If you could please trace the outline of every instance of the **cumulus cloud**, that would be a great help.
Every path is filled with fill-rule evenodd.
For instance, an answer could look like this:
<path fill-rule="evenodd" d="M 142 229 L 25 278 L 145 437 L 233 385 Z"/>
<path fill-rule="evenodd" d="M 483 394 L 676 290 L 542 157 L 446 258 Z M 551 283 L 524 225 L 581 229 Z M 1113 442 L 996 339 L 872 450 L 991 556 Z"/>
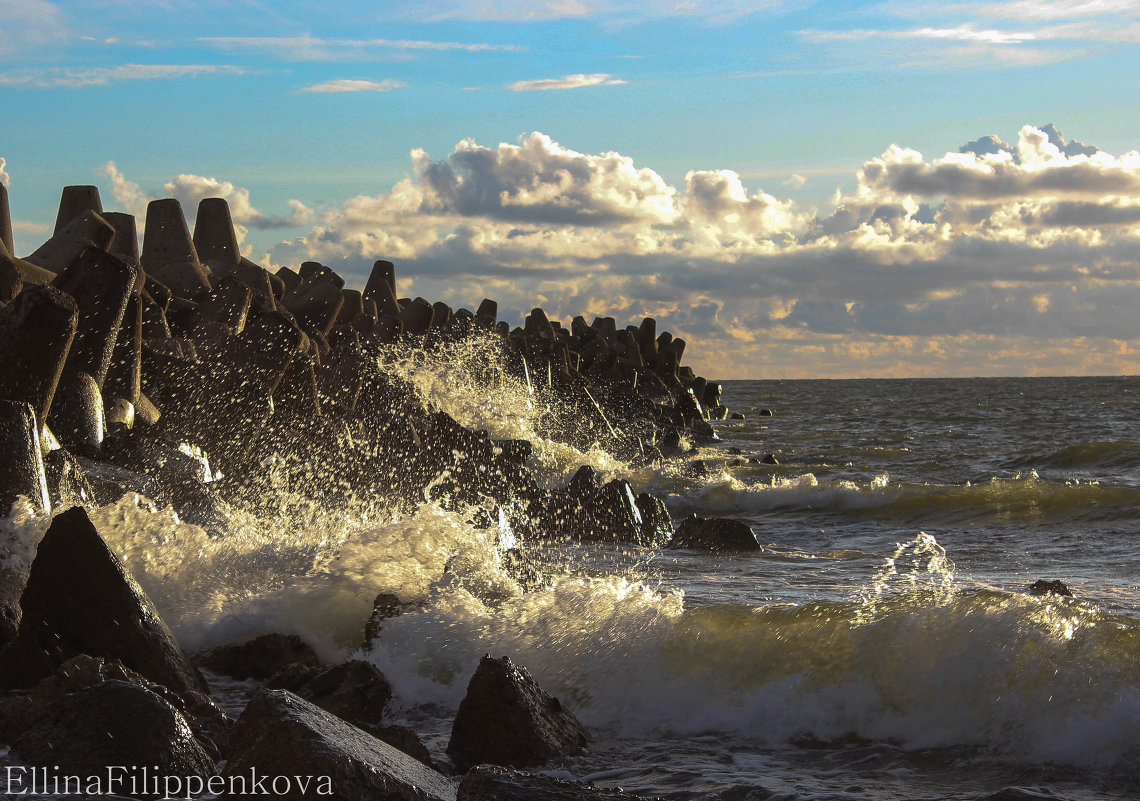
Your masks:
<path fill-rule="evenodd" d="M 362 195 L 318 215 L 308 234 L 270 249 L 272 263 L 293 265 L 308 258 L 323 261 L 359 283 L 377 257 L 396 260 L 403 290 L 471 307 L 485 295 L 497 298 L 505 316 L 541 303 L 558 319 L 580 314 L 655 315 L 665 328 L 701 341 L 700 352 L 717 354 L 703 370 L 711 375 L 803 374 L 822 371 L 837 375 L 1031 372 L 1140 369 L 1140 345 L 1133 320 L 1140 290 L 1140 155 L 1114 155 L 1065 139 L 1054 126 L 1024 127 L 1011 145 L 996 135 L 975 139 L 958 152 L 930 158 L 911 148 L 892 146 L 859 169 L 856 186 L 824 214 L 750 185 L 732 169 L 691 170 L 679 186 L 620 153 L 579 153 L 538 132 L 490 148 L 465 139 L 443 159 L 412 151 L 412 175 L 377 195 Z M 1101 349 L 1081 357 L 1083 346 Z"/>
<path fill-rule="evenodd" d="M 506 86 L 511 91 L 535 91 L 566 90 L 597 86 L 623 85 L 627 81 L 616 79 L 605 73 L 596 73 L 594 74 L 570 74 L 560 78 L 528 80 L 517 81 Z"/>
<path fill-rule="evenodd" d="M 0 86 L 46 88 L 79 88 L 91 86 L 101 86 L 130 81 L 187 78 L 208 76 L 241 75 L 248 71 L 243 68 L 230 65 L 159 65 L 128 64 L 110 67 L 19 68 L 0 72 Z"/>
<path fill-rule="evenodd" d="M 2 157 L 0 157 L 0 184 L 6 187 L 10 185 L 10 176 L 6 169 L 6 160 Z"/>
<path fill-rule="evenodd" d="M 389 79 L 379 81 L 344 79 L 339 79 L 305 87 L 299 91 L 313 93 L 338 93 L 377 92 L 382 93 L 406 87 L 405 82 Z"/>
<path fill-rule="evenodd" d="M 219 197 L 227 200 L 240 242 L 245 240 L 249 228 L 274 229 L 304 226 L 313 221 L 314 211 L 298 200 L 288 200 L 289 214 L 282 216 L 267 216 L 252 206 L 249 189 L 236 186 L 231 182 L 193 174 L 181 174 L 163 184 L 161 192 L 141 190 L 139 184 L 125 177 L 114 161 L 108 161 L 98 171 L 110 179 L 112 194 L 120 206 L 137 218 L 141 229 L 144 223 L 148 203 L 160 197 L 170 197 L 178 200 L 187 216 L 189 225 L 193 225 L 197 207 L 201 199 Z"/>

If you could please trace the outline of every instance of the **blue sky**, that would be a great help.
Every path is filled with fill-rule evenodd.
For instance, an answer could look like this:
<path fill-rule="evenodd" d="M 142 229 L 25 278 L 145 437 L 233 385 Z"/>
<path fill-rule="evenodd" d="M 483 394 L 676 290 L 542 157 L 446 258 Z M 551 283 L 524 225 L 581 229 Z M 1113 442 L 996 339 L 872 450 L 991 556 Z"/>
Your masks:
<path fill-rule="evenodd" d="M 214 194 L 230 198 L 248 256 L 269 266 L 321 260 L 359 284 L 375 258 L 393 259 L 404 291 L 469 307 L 495 296 L 508 316 L 540 303 L 557 317 L 610 313 L 625 321 L 649 314 L 688 339 L 697 371 L 723 377 L 1140 373 L 1140 333 L 1132 322 L 1140 296 L 1140 170 L 1137 91 L 1140 2 L 1117 0 L 865 3 L 548 0 L 544 2 L 340 2 L 198 1 L 0 0 L 1 179 L 8 184 L 20 256 L 46 237 L 63 184 L 96 183 L 106 208 L 142 213 L 152 197 L 178 196 L 191 220 L 198 200 Z"/>

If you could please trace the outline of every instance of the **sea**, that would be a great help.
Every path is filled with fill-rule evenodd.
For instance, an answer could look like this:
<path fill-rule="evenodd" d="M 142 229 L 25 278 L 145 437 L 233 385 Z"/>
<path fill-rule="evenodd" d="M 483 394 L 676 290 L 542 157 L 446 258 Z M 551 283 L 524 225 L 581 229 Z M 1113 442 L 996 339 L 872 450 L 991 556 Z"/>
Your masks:
<path fill-rule="evenodd" d="M 714 423 L 719 442 L 685 442 L 685 454 L 652 466 L 631 466 L 596 448 L 583 452 L 537 433 L 546 410 L 526 386 L 477 380 L 454 362 L 402 368 L 428 404 L 499 437 L 525 437 L 535 442 L 534 468 L 549 488 L 563 485 L 583 463 L 664 498 L 675 520 L 692 515 L 745 520 L 764 547 L 751 553 L 716 553 L 559 541 L 505 543 L 509 532 L 472 526 L 471 515 L 433 506 L 394 510 L 378 497 L 340 506 L 281 491 L 269 514 L 233 509 L 208 524 L 194 524 L 136 494 L 91 512 L 100 530 L 154 600 L 188 651 L 275 630 L 299 633 L 328 660 L 366 658 L 378 666 L 395 688 L 390 720 L 415 728 L 442 767 L 452 719 L 481 655 L 510 656 L 580 719 L 593 738 L 584 753 L 543 766 L 542 772 L 651 796 L 720 801 L 985 801 L 1138 799 L 1140 790 L 1140 377 L 727 381 L 722 401 L 738 417 Z M 376 594 L 392 592 L 410 605 L 404 614 L 385 621 L 370 650 L 361 648 L 361 633 Z M 4 523 L 11 559 L 47 522 L 19 509 Z M 253 686 L 213 676 L 216 695 L 236 715 Z M 521 582 L 504 549 L 513 543 L 541 580 Z M 1037 579 L 1062 581 L 1073 596 L 1028 594 Z"/>

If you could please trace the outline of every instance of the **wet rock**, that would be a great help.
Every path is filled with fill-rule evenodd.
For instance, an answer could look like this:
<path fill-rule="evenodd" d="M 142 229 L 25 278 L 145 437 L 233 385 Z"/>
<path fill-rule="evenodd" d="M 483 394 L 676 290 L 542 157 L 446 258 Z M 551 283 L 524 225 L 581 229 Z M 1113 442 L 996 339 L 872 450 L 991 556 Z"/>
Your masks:
<path fill-rule="evenodd" d="M 643 547 L 663 547 L 668 544 L 673 535 L 673 522 L 670 514 L 663 500 L 648 493 L 639 493 L 636 499 L 637 507 L 641 514 L 642 521 L 640 543 Z"/>
<path fill-rule="evenodd" d="M 1043 579 L 1039 579 L 1026 589 L 1027 594 L 1037 596 L 1046 596 L 1050 595 L 1057 596 L 1072 597 L 1073 593 L 1062 581 L 1058 580 L 1048 581 Z"/>
<path fill-rule="evenodd" d="M 374 726 L 366 727 L 367 731 L 379 739 L 420 762 L 435 771 L 436 767 L 427 748 L 423 744 L 416 732 L 407 727 L 393 724 L 386 726 Z"/>
<path fill-rule="evenodd" d="M 649 801 L 646 797 L 633 795 L 618 789 L 603 789 L 579 782 L 544 775 L 528 773 L 492 765 L 479 765 L 469 770 L 459 785 L 457 801 L 596 801 L 600 799 L 624 799 Z"/>
<path fill-rule="evenodd" d="M 7 515 L 16 499 L 21 496 L 29 500 L 35 508 L 42 512 L 50 512 L 51 503 L 41 451 L 39 429 L 32 406 L 28 403 L 0 400 L 0 444 L 4 457 L 0 464 L 0 515 Z"/>
<path fill-rule="evenodd" d="M 730 414 L 730 419 L 735 420 L 745 420 L 746 418 L 744 414 L 738 412 L 734 412 Z"/>
<path fill-rule="evenodd" d="M 707 550 L 714 551 L 755 551 L 763 550 L 751 528 L 742 521 L 724 518 L 707 518 L 691 517 L 684 520 L 676 530 L 669 547 L 677 549 Z"/>
<path fill-rule="evenodd" d="M 60 698 L 45 710 L 36 724 L 13 744 L 13 750 L 20 760 L 30 765 L 57 770 L 64 775 L 107 777 L 108 767 L 123 766 L 125 776 L 131 776 L 131 766 L 147 766 L 150 776 L 159 779 L 159 793 L 154 793 L 152 787 L 131 788 L 128 777 L 116 793 L 144 798 L 165 796 L 165 780 L 185 782 L 191 776 L 204 781 L 215 774 L 217 767 L 194 737 L 187 721 L 176 709 L 150 690 L 123 681 L 111 680 Z"/>
<path fill-rule="evenodd" d="M 326 670 L 298 665 L 290 665 L 269 678 L 264 685 L 270 689 L 285 689 L 319 706 L 329 712 L 357 726 L 376 726 L 381 724 L 385 708 L 392 696 L 391 686 L 381 672 L 372 664 L 361 660 L 351 660 Z"/>
<path fill-rule="evenodd" d="M 77 453 L 94 454 L 99 450 L 106 433 L 106 424 L 103 397 L 95 378 L 88 373 L 66 371 L 57 389 L 48 423 L 62 444 Z"/>
<path fill-rule="evenodd" d="M 112 244 L 115 234 L 115 228 L 92 209 L 83 212 L 60 229 L 46 242 L 23 260 L 35 266 L 56 274 L 61 273 L 75 262 L 83 251 L 89 248 L 104 251 Z"/>
<path fill-rule="evenodd" d="M 384 620 L 399 616 L 409 609 L 415 608 L 418 604 L 402 602 L 396 595 L 388 593 L 380 593 L 374 600 L 373 610 L 368 621 L 365 626 L 362 648 L 367 651 L 372 649 L 374 642 L 380 635 Z"/>
<path fill-rule="evenodd" d="M 764 455 L 761 459 L 761 463 L 774 466 L 779 465 L 779 461 L 774 454 L 769 453 Z"/>
<path fill-rule="evenodd" d="M 99 535 L 83 509 L 76 507 L 57 516 L 39 545 L 21 601 L 22 617 L 17 644 L 38 648 L 54 666 L 80 653 L 115 659 L 144 676 L 175 691 L 193 690 L 207 692 L 206 684 L 190 663 L 149 599 Z M 43 677 L 26 674 L 16 677 L 26 685 Z"/>
<path fill-rule="evenodd" d="M 203 198 L 198 204 L 193 235 L 193 244 L 199 259 L 212 273 L 222 276 L 231 276 L 237 271 L 242 258 L 228 203 L 225 198 Z"/>
<path fill-rule="evenodd" d="M 32 404 L 41 427 L 46 421 L 78 326 L 78 307 L 75 300 L 65 293 L 51 286 L 31 286 L 26 288 L 10 303 L 0 310 L 0 397 L 15 401 L 24 401 Z"/>
<path fill-rule="evenodd" d="M 757 411 L 757 415 L 761 417 L 769 417 L 773 416 L 773 412 L 771 409 L 763 408 Z"/>
<path fill-rule="evenodd" d="M 19 600 L 27 579 L 27 568 L 0 568 L 0 648 L 16 638 L 21 617 L 21 611 L 19 605 Z"/>
<path fill-rule="evenodd" d="M 240 679 L 252 679 L 265 680 L 292 664 L 299 664 L 309 668 L 319 666 L 319 660 L 313 648 L 296 635 L 272 633 L 257 637 L 245 643 L 219 646 L 197 653 L 193 658 L 196 664 L 212 672 Z"/>
<path fill-rule="evenodd" d="M 596 493 L 589 510 L 589 520 L 584 527 L 582 535 L 585 539 L 613 541 L 644 545 L 642 538 L 644 523 L 631 486 L 623 479 L 614 479 L 607 483 Z"/>
<path fill-rule="evenodd" d="M 558 757 L 576 753 L 588 744 L 588 735 L 576 718 L 564 708 L 558 700 L 544 691 L 523 667 L 515 666 L 507 656 L 497 660 L 485 655 L 469 683 L 453 725 L 446 753 L 463 769 L 481 763 L 513 767 L 540 765 Z"/>
<path fill-rule="evenodd" d="M 239 719 L 231 737 L 231 753 L 224 775 L 235 784 L 240 777 L 245 777 L 248 791 L 251 776 L 315 777 L 306 789 L 295 780 L 279 797 L 298 800 L 329 793 L 316 785 L 319 777 L 330 777 L 332 797 L 346 801 L 371 801 L 377 799 L 396 801 L 454 801 L 456 787 L 450 780 L 375 737 L 285 690 L 262 690 L 252 699 Z M 222 796 L 228 798 L 254 797 L 251 792 Z"/>

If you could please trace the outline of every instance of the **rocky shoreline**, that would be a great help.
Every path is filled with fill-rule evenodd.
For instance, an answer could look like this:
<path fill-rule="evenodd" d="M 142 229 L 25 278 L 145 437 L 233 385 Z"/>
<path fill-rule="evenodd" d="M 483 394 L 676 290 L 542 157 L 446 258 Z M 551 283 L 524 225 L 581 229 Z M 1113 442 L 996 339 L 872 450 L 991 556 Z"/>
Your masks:
<path fill-rule="evenodd" d="M 488 392 L 509 377 L 539 410 L 535 433 L 581 450 L 599 448 L 632 465 L 649 465 L 717 435 L 708 421 L 727 417 L 718 387 L 682 364 L 687 343 L 657 329 L 652 317 L 620 329 L 613 318 L 573 319 L 568 328 L 536 307 L 519 328 L 497 319 L 497 303 L 485 298 L 475 311 L 397 295 L 394 264 L 377 260 L 363 291 L 350 290 L 334 271 L 313 261 L 272 273 L 242 256 L 225 200 L 202 200 L 192 234 L 177 200 L 156 200 L 149 205 L 141 253 L 133 216 L 103 211 L 96 187 L 65 187 L 53 237 L 24 259 L 14 257 L 7 189 L 0 185 L 0 431 L 9 455 L 0 475 L 0 513 L 18 507 L 54 518 L 32 554 L 4 553 L 0 574 L 0 741 L 24 778 L 105 775 L 108 765 L 153 765 L 151 779 L 83 790 L 87 795 L 157 796 L 159 777 L 179 777 L 186 795 L 258 795 L 263 787 L 230 781 L 247 775 L 309 777 L 312 785 L 289 784 L 288 797 L 569 799 L 624 795 L 520 771 L 584 748 L 590 736 L 565 708 L 508 659 L 485 657 L 473 675 L 447 750 L 451 765 L 435 766 L 414 732 L 384 721 L 391 690 L 382 674 L 367 660 L 325 666 L 296 636 L 272 635 L 188 657 L 142 589 L 85 513 L 133 491 L 174 509 L 182 519 L 209 527 L 226 505 L 264 511 L 274 498 L 264 484 L 268 459 L 292 492 L 330 506 L 375 502 L 408 511 L 428 501 L 471 516 L 472 526 L 491 530 L 521 586 L 539 580 L 519 545 L 552 539 L 612 541 L 653 548 L 671 545 L 675 527 L 662 500 L 583 466 L 564 487 L 543 488 L 527 439 L 496 439 L 427 404 L 389 364 L 399 360 L 464 359 L 484 365 Z M 675 547 L 756 548 L 755 536 L 713 521 L 687 520 Z M 220 710 L 199 668 L 264 684 L 235 722 Z M 404 610 L 401 598 L 380 594 L 365 628 L 364 654 L 386 619 Z"/>

